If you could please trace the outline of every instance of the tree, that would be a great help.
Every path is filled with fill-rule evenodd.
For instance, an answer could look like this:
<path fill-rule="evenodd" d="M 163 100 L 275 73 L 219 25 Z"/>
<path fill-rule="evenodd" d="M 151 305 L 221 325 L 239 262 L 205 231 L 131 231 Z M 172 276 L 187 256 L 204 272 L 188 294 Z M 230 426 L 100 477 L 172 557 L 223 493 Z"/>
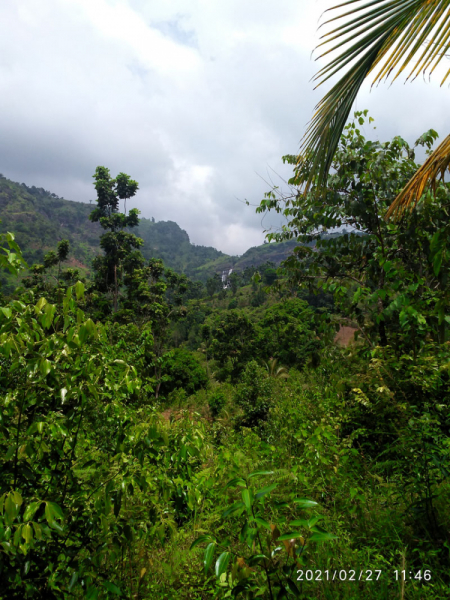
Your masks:
<path fill-rule="evenodd" d="M 328 176 L 339 141 L 356 96 L 365 78 L 379 68 L 373 83 L 386 79 L 397 70 L 394 79 L 398 77 L 414 58 L 419 56 L 407 79 L 416 78 L 419 73 L 427 71 L 431 74 L 445 55 L 450 46 L 449 0 L 396 0 L 392 2 L 377 0 L 367 3 L 360 0 L 348 0 L 330 9 L 342 8 L 344 12 L 329 20 L 327 25 L 345 17 L 350 18 L 321 37 L 326 39 L 318 47 L 331 43 L 336 44 L 322 54 L 319 58 L 344 46 L 344 50 L 317 73 L 315 79 L 319 86 L 350 63 L 350 68 L 316 106 L 316 111 L 304 137 L 296 168 L 298 184 L 303 185 L 305 193 L 313 186 L 319 191 L 326 186 Z M 386 217 L 395 214 L 399 217 L 405 209 L 415 207 L 427 184 L 431 183 L 434 190 L 438 175 L 443 176 L 450 163 L 450 136 L 447 136 L 421 167 L 416 170 L 392 203 Z M 441 85 L 445 82 L 450 72 L 448 70 Z"/>
<path fill-rule="evenodd" d="M 123 304 L 125 313 L 134 320 L 150 323 L 153 337 L 153 354 L 152 363 L 156 381 L 155 396 L 158 397 L 164 371 L 170 357 L 166 350 L 170 323 L 185 315 L 186 311 L 182 304 L 184 295 L 188 288 L 187 279 L 184 275 L 179 275 L 170 269 L 166 269 L 162 260 L 151 258 L 147 266 L 139 268 L 130 269 L 124 280 L 127 290 L 127 297 Z"/>
<path fill-rule="evenodd" d="M 216 292 L 219 292 L 222 288 L 223 290 L 222 282 L 220 277 L 216 272 L 213 277 L 209 278 L 206 283 L 206 288 L 208 295 L 212 298 Z"/>
<path fill-rule="evenodd" d="M 44 258 L 44 266 L 46 269 L 58 265 L 58 271 L 57 280 L 59 281 L 61 274 L 61 266 L 62 262 L 66 261 L 68 257 L 70 249 L 70 245 L 68 240 L 64 239 L 59 242 L 57 246 L 57 251 L 50 251 Z"/>
<path fill-rule="evenodd" d="M 118 198 L 124 200 L 124 213 L 126 216 L 126 203 L 127 199 L 133 197 L 138 189 L 138 183 L 130 178 L 127 174 L 121 172 L 116 178 L 116 193 Z"/>
<path fill-rule="evenodd" d="M 230 274 L 229 280 L 230 286 L 233 296 L 235 295 L 239 287 L 240 283 L 240 276 L 236 273 L 234 272 Z"/>
<path fill-rule="evenodd" d="M 271 358 L 264 364 L 268 372 L 269 377 L 276 379 L 287 379 L 289 375 L 286 368 L 278 365 L 278 360 L 275 358 Z"/>
<path fill-rule="evenodd" d="M 304 365 L 309 357 L 320 349 L 321 343 L 314 330 L 314 313 L 305 301 L 298 298 L 288 298 L 279 303 L 273 305 L 266 310 L 262 322 L 264 357 L 276 356 L 285 364 L 299 368 Z"/>
<path fill-rule="evenodd" d="M 230 374 L 232 379 L 236 380 L 244 368 L 247 362 L 259 355 L 260 328 L 251 321 L 246 314 L 237 310 L 229 310 L 215 325 L 213 329 L 213 340 L 211 346 L 211 355 L 219 364 L 222 370 L 223 376 Z"/>
<path fill-rule="evenodd" d="M 68 240 L 64 239 L 57 244 L 57 251 L 51 250 L 43 257 L 43 264 L 34 264 L 30 267 L 31 275 L 25 278 L 23 282 L 26 288 L 33 289 L 34 293 L 45 294 L 47 299 L 54 299 L 61 303 L 63 292 L 69 287 L 77 282 L 80 278 L 78 269 L 68 268 L 62 271 L 62 263 L 68 260 L 70 249 L 70 245 Z M 57 266 L 57 272 L 54 274 L 53 268 Z"/>
<path fill-rule="evenodd" d="M 119 200 L 123 199 L 125 203 L 127 199 L 135 195 L 139 185 L 122 172 L 115 179 L 111 178 L 110 171 L 106 167 L 98 166 L 94 175 L 97 194 L 97 207 L 90 215 L 90 221 L 99 222 L 103 229 L 108 230 L 100 239 L 100 245 L 105 254 L 94 259 L 93 266 L 96 273 L 95 278 L 95 285 L 97 290 L 106 294 L 112 294 L 113 313 L 118 311 L 118 303 L 119 291 L 125 273 L 130 273 L 136 268 L 143 266 L 144 260 L 139 250 L 143 243 L 141 239 L 123 229 L 136 227 L 139 223 L 139 210 L 131 209 L 128 216 L 124 213 L 119 213 Z"/>
<path fill-rule="evenodd" d="M 398 224 L 387 223 L 384 217 L 394 198 L 417 167 L 414 161 L 414 150 L 403 138 L 395 137 L 392 141 L 383 143 L 366 140 L 358 128 L 368 114 L 364 111 L 355 113 L 355 121 L 346 126 L 332 164 L 335 172 L 328 176 L 325 199 L 312 192 L 303 195 L 296 187 L 297 176 L 288 181 L 293 187 L 291 196 L 280 200 L 273 192 L 269 192 L 257 211 L 276 209 L 287 218 L 288 224 L 280 234 L 269 234 L 269 239 L 281 240 L 296 237 L 301 244 L 284 264 L 290 280 L 309 290 L 333 293 L 336 308 L 347 318 L 347 323 L 357 323 L 361 333 L 370 345 L 392 346 L 399 351 L 417 353 L 430 334 L 441 343 L 446 340 L 445 328 L 448 322 L 450 253 L 447 243 L 450 228 L 446 214 L 450 193 L 450 185 L 441 183 L 434 194 L 428 193 L 418 210 L 408 215 Z M 417 140 L 416 145 L 423 145 L 429 152 L 437 134 L 431 129 Z M 328 229 L 348 227 L 352 233 L 329 235 Z M 296 156 L 285 156 L 285 160 L 295 166 Z"/>

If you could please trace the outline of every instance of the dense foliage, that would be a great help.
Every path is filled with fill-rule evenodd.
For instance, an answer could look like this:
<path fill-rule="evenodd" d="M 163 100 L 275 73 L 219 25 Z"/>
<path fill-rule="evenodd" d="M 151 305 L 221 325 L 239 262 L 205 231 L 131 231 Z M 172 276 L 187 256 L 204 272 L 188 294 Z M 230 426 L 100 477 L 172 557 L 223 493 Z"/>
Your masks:
<path fill-rule="evenodd" d="M 70 261 L 70 240 L 44 255 L 24 286 L 3 297 L 0 308 L 0 598 L 51 598 L 201 600 L 212 598 L 423 599 L 439 600 L 450 595 L 449 561 L 450 379 L 448 208 L 450 188 L 446 182 L 424 196 L 420 210 L 394 225 L 382 219 L 393 197 L 414 168 L 414 149 L 399 137 L 385 144 L 365 140 L 356 122 L 345 130 L 328 184 L 326 202 L 298 193 L 294 176 L 291 197 L 282 199 L 270 191 L 259 209 L 284 211 L 288 224 L 280 236 L 301 242 L 282 270 L 269 262 L 239 270 L 223 286 L 218 272 L 207 287 L 197 286 L 153 257 L 145 257 L 124 219 L 132 217 L 138 231 L 138 212 L 120 213 L 116 198 L 131 198 L 138 185 L 123 174 L 114 181 L 106 170 L 96 170 L 100 191 L 93 218 L 103 219 L 106 238 L 94 280 L 76 280 Z M 0 267 L 15 275 L 24 269 L 24 261 L 12 233 L 1 237 Z M 336 345 L 334 335 L 340 325 L 353 326 L 358 338 L 346 348 Z M 430 131 L 418 143 L 430 147 L 436 133 Z M 329 229 L 344 226 L 348 232 L 330 233 Z"/>

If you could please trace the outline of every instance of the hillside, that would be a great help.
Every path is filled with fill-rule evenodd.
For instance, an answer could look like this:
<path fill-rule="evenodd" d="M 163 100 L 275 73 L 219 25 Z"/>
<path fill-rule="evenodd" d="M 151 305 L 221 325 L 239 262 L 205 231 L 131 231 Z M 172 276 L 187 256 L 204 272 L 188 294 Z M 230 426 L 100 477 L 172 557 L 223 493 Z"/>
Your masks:
<path fill-rule="evenodd" d="M 45 253 L 54 248 L 59 240 L 68 239 L 72 247 L 70 266 L 89 270 L 92 259 L 99 253 L 99 239 L 102 232 L 100 225 L 89 221 L 89 215 L 94 206 L 90 204 L 66 200 L 44 189 L 13 182 L 2 176 L 0 176 L 0 232 L 13 231 L 29 265 L 41 262 Z M 156 222 L 142 217 L 139 227 L 134 232 L 145 241 L 142 251 L 145 258 L 155 257 L 163 259 L 166 265 L 193 278 L 204 281 L 215 273 L 232 267 L 239 270 L 252 265 L 257 266 L 269 260 L 278 264 L 291 253 L 297 243 L 287 242 L 276 244 L 266 244 L 250 249 L 241 256 L 229 256 L 211 247 L 194 245 L 190 242 L 189 235 L 173 221 L 164 221 Z M 3 283 L 7 282 L 7 276 L 3 276 Z"/>

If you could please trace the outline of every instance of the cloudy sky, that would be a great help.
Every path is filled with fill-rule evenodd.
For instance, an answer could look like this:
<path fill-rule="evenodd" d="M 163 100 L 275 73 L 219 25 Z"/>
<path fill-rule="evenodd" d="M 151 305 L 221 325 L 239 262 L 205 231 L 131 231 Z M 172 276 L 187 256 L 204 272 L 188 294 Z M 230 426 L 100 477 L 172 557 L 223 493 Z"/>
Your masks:
<path fill-rule="evenodd" d="M 45 188 L 70 200 L 87 201 L 96 197 L 91 178 L 97 165 L 107 166 L 114 177 L 121 170 L 139 182 L 140 189 L 133 202 L 143 216 L 175 221 L 187 231 L 193 243 L 213 246 L 234 255 L 263 242 L 265 223 L 244 200 L 257 205 L 271 181 L 279 185 L 290 176 L 290 169 L 282 164 L 281 155 L 296 152 L 315 105 L 327 88 L 314 91 L 310 80 L 318 67 L 310 55 L 319 38 L 317 28 L 322 12 L 333 4 L 330 0 L 169 0 L 162 2 L 137 0 L 1 0 L 0 7 L 1 36 L 0 41 L 0 172 L 10 179 Z M 412 142 L 427 129 L 435 128 L 443 139 L 449 132 L 448 106 L 449 88 L 439 88 L 439 76 L 427 84 L 420 78 L 413 84 L 398 83 L 361 90 L 356 109 L 369 108 L 378 128 L 365 133 L 383 140 L 400 134 Z"/>

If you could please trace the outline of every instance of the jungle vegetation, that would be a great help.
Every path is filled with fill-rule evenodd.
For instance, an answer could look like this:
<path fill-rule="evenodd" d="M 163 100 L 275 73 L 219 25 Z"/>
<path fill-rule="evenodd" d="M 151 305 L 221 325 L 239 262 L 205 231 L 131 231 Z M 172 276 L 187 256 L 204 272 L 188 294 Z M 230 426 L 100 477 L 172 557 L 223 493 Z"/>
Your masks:
<path fill-rule="evenodd" d="M 370 124 L 366 112 L 358 112 L 342 133 L 323 195 L 299 192 L 295 155 L 284 158 L 295 167 L 289 196 L 271 189 L 257 209 L 282 211 L 289 225 L 268 239 L 296 240 L 296 252 L 278 269 L 273 262 L 234 271 L 225 290 L 218 272 L 203 285 L 165 265 L 160 258 L 144 257 L 138 211 L 121 212 L 121 201 L 131 204 L 139 185 L 123 173 L 114 178 L 106 167 L 98 167 L 94 176 L 97 200 L 91 211 L 91 224 L 100 223 L 99 252 L 88 278 L 69 261 L 76 241 L 62 240 L 26 271 L 27 247 L 20 248 L 11 232 L 1 234 L 0 269 L 21 278 L 14 292 L 3 292 L 0 309 L 0 599 L 122 598 L 201 600 L 212 598 L 418 599 L 442 599 L 449 596 L 450 516 L 449 462 L 450 446 L 449 223 L 450 187 L 446 182 L 425 190 L 417 209 L 393 223 L 384 218 L 395 197 L 416 171 L 416 145 L 430 152 L 438 133 L 430 129 L 412 146 L 399 137 L 383 143 L 366 139 L 361 130 Z M 333 341 L 341 324 L 354 327 L 356 340 L 345 348 Z"/>

